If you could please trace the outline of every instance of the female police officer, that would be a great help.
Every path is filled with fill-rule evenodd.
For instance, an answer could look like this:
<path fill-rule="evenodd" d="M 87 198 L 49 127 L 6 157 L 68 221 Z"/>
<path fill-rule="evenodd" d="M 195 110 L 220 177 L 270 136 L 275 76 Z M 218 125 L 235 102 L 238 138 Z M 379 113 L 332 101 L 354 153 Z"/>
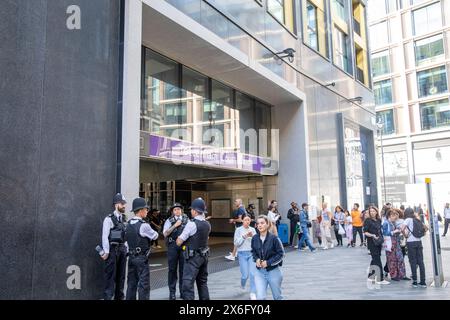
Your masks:
<path fill-rule="evenodd" d="M 180 247 L 176 245 L 176 239 L 180 236 L 189 220 L 189 218 L 183 212 L 183 205 L 176 203 L 170 208 L 171 216 L 165 223 L 163 229 L 163 234 L 166 239 L 168 262 L 168 266 L 169 270 L 168 275 L 168 284 L 170 293 L 169 296 L 169 300 L 176 300 L 177 268 L 179 272 L 179 285 L 180 297 L 183 298 L 182 285 L 184 261 L 183 253 Z"/>

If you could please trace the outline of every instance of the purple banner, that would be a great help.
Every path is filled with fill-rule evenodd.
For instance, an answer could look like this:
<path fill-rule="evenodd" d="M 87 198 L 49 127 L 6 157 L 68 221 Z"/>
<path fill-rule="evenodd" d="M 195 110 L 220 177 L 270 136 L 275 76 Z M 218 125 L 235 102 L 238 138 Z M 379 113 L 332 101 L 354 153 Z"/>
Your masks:
<path fill-rule="evenodd" d="M 249 171 L 262 174 L 263 165 L 261 157 L 250 155 L 246 155 L 239 152 L 224 150 L 219 148 L 215 148 L 207 146 L 197 145 L 189 142 L 177 140 L 166 137 L 150 135 L 149 144 L 149 155 L 170 160 L 177 164 L 193 164 Z"/>

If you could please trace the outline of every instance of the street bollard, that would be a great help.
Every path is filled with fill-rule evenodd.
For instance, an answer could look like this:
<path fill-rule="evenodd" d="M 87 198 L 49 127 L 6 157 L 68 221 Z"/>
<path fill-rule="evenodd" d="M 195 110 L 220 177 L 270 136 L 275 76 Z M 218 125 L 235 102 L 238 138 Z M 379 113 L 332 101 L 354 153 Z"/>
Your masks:
<path fill-rule="evenodd" d="M 435 215 L 434 210 L 432 198 L 431 182 L 431 178 L 425 178 L 427 197 L 427 202 L 429 213 L 429 217 L 430 235 L 432 251 L 433 271 L 434 281 L 432 286 L 439 287 L 446 287 L 447 283 L 444 279 L 444 274 L 443 274 L 441 254 L 440 240 L 438 230 L 434 216 Z"/>

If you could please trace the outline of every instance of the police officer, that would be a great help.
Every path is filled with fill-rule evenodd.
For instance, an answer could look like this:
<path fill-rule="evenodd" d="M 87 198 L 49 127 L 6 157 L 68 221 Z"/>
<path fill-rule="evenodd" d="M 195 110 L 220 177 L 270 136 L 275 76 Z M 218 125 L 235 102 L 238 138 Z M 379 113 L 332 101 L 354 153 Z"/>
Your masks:
<path fill-rule="evenodd" d="M 176 241 L 179 235 L 181 234 L 189 220 L 188 216 L 183 213 L 183 205 L 176 203 L 170 208 L 171 216 L 166 221 L 163 228 L 163 233 L 166 240 L 169 272 L 168 273 L 168 284 L 170 293 L 169 296 L 169 300 L 176 300 L 176 298 L 177 268 L 179 273 L 179 285 L 180 297 L 183 298 L 182 287 L 184 260 L 183 253 L 180 247 L 176 245 Z"/>
<path fill-rule="evenodd" d="M 102 246 L 104 253 L 101 258 L 105 261 L 105 269 L 104 267 L 105 280 L 104 299 L 109 300 L 113 299 L 118 300 L 124 300 L 124 290 L 126 263 L 126 259 L 127 249 L 125 245 L 125 227 L 126 217 L 124 214 L 126 201 L 122 194 L 118 193 L 113 197 L 114 212 L 108 215 L 103 221 L 102 236 Z"/>
<path fill-rule="evenodd" d="M 126 228 L 126 238 L 129 249 L 128 276 L 126 300 L 136 300 L 136 293 L 138 290 L 139 300 L 149 300 L 150 287 L 148 257 L 150 253 L 150 240 L 156 240 L 159 234 L 153 230 L 148 223 L 143 220 L 147 215 L 148 207 L 144 198 L 137 198 L 133 200 L 132 207 L 135 217 L 130 220 Z"/>
<path fill-rule="evenodd" d="M 207 269 L 209 252 L 208 239 L 211 228 L 210 223 L 205 220 L 206 204 L 202 198 L 197 198 L 192 202 L 191 209 L 192 220 L 187 223 L 183 231 L 176 241 L 177 245 L 182 247 L 185 259 L 183 274 L 183 282 L 182 291 L 184 300 L 194 300 L 195 296 L 194 291 L 194 282 L 197 283 L 198 294 L 200 300 L 209 300 L 209 293 L 207 285 L 207 279 L 208 273 Z"/>

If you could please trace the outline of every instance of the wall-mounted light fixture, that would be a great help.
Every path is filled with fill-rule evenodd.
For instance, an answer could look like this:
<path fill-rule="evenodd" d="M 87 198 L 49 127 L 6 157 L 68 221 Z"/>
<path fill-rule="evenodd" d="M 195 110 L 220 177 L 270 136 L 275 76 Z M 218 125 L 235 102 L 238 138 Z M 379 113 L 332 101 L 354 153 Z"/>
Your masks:
<path fill-rule="evenodd" d="M 294 61 L 294 54 L 296 51 L 292 48 L 287 48 L 280 52 L 275 53 L 274 57 L 277 61 L 277 59 L 288 58 L 289 62 L 293 63 Z"/>
<path fill-rule="evenodd" d="M 347 100 L 350 102 L 358 102 L 356 103 L 361 104 L 363 99 L 361 96 L 356 96 L 358 97 L 355 97 Z"/>

